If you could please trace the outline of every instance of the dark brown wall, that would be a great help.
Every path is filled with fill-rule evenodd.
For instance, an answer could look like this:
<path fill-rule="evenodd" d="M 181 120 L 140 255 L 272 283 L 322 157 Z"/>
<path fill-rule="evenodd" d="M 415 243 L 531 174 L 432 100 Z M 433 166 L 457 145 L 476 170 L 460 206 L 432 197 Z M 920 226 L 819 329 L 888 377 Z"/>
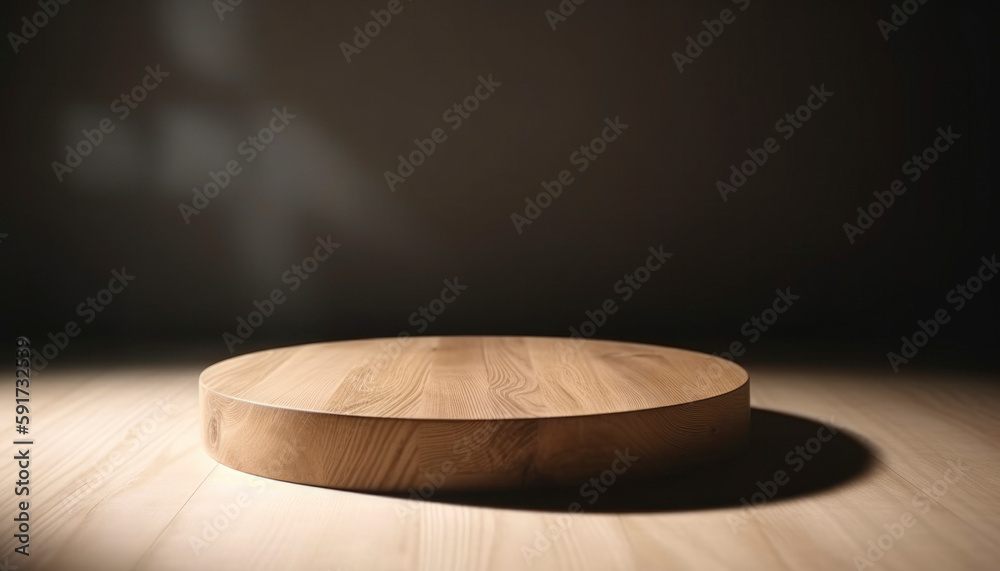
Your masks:
<path fill-rule="evenodd" d="M 544 14 L 558 2 L 402 1 L 403 10 L 348 64 L 340 49 L 385 1 L 242 3 L 220 21 L 207 0 L 189 2 L 70 2 L 18 51 L 5 44 L 3 196 L 0 254 L 6 277 L 2 333 L 42 338 L 73 320 L 81 322 L 80 346 L 129 347 L 152 341 L 204 341 L 228 355 L 222 336 L 272 290 L 281 287 L 288 298 L 237 352 L 278 343 L 416 332 L 408 316 L 440 294 L 443 279 L 457 276 L 468 288 L 424 333 L 521 333 L 565 335 L 608 297 L 620 307 L 595 336 L 653 341 L 720 351 L 742 335 L 742 324 L 772 304 L 775 288 L 789 288 L 802 298 L 750 347 L 758 354 L 787 341 L 858 346 L 878 362 L 940 306 L 951 288 L 975 274 L 981 256 L 996 254 L 993 85 L 985 41 L 995 33 L 981 2 L 928 1 L 885 41 L 876 22 L 892 15 L 892 3 L 767 1 L 665 3 L 588 0 L 553 31 Z M 850 244 L 842 226 L 903 174 L 900 167 L 950 125 L 962 137 L 863 234 Z M 629 124 L 620 137 L 519 235 L 510 219 L 569 163 L 570 152 L 600 133 L 605 117 Z M 946 324 L 923 355 L 994 347 L 998 283 L 990 283 Z M 780 148 L 739 191 L 722 200 L 715 183 L 769 137 L 777 137 Z M 50 166 L 105 116 L 117 127 L 61 184 Z M 409 180 L 390 193 L 383 174 L 439 126 L 448 136 Z M 187 225 L 177 207 L 234 158 L 244 170 Z M 137 279 L 88 325 L 75 310 L 124 265 Z M 671 56 L 726 8 L 736 19 L 680 74 Z M 265 126 L 276 105 L 297 116 L 251 164 L 236 151 L 241 140 Z M 327 235 L 342 246 L 294 293 L 281 275 Z M 109 105 L 157 63 L 170 74 L 125 120 L 116 117 Z M 647 247 L 661 245 L 674 256 L 625 302 L 614 283 L 647 259 Z M 473 92 L 481 74 L 502 83 L 456 131 L 442 119 L 442 111 Z M 813 85 L 834 93 L 788 141 L 775 132 L 775 121 L 806 102 Z M 6 5 L 0 32 L 17 31 L 38 4 L 17 1 Z"/>

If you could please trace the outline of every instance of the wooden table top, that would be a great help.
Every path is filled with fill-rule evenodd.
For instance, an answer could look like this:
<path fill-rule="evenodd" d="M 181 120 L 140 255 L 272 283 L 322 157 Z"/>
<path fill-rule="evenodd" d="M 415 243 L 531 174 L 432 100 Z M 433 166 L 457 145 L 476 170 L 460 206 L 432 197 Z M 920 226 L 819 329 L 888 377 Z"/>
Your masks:
<path fill-rule="evenodd" d="M 214 364 L 201 374 L 201 383 L 212 392 L 274 407 L 334 414 L 388 418 L 470 420 L 538 418 L 619 413 L 676 405 L 730 393 L 748 382 L 747 372 L 732 362 L 706 354 L 667 347 L 633 343 L 541 337 L 454 336 L 448 337 L 427 336 L 403 339 L 387 338 L 309 344 L 245 354 Z"/>

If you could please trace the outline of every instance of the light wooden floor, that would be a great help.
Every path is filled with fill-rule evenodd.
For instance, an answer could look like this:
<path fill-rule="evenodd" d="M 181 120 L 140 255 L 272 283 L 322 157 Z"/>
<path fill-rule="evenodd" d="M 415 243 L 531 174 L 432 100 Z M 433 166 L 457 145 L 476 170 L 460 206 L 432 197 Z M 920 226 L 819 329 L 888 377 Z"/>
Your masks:
<path fill-rule="evenodd" d="M 795 370 L 749 367 L 755 420 L 776 411 L 842 427 L 836 439 L 857 439 L 872 454 L 866 468 L 852 478 L 791 497 L 769 501 L 751 511 L 729 501 L 729 507 L 712 507 L 712 501 L 685 500 L 685 485 L 664 484 L 647 497 L 651 485 L 630 481 L 626 472 L 591 504 L 577 495 L 586 513 L 570 515 L 556 503 L 513 508 L 491 498 L 427 502 L 317 488 L 252 477 L 217 464 L 201 450 L 196 426 L 198 366 L 90 370 L 46 370 L 32 382 L 31 557 L 12 553 L 15 463 L 8 458 L 0 467 L 7 491 L 0 561 L 22 569 L 449 569 L 853 569 L 997 569 L 1000 550 L 1000 385 L 971 377 L 894 375 L 887 372 Z M 790 487 L 804 487 L 783 457 L 795 450 L 784 440 L 773 467 L 790 471 Z M 819 451 L 809 462 L 834 468 L 842 451 Z M 15 434 L 9 414 L 4 434 Z M 868 568 L 866 552 L 879 559 Z M 949 461 L 963 470 L 949 472 Z M 881 540 L 883 553 L 872 549 Z"/>

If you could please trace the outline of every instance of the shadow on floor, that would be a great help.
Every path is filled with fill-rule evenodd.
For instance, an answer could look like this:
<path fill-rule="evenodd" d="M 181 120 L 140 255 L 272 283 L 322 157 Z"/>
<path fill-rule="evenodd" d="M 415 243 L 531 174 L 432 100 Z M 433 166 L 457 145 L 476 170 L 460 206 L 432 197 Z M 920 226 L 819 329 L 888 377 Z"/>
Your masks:
<path fill-rule="evenodd" d="M 743 500 L 754 505 L 812 494 L 843 484 L 862 475 L 870 468 L 872 457 L 867 447 L 857 439 L 842 431 L 832 434 L 822 423 L 796 416 L 754 408 L 752 412 L 752 431 L 751 442 L 746 452 L 735 458 L 702 466 L 670 477 L 644 480 L 631 479 L 626 471 L 602 492 L 596 487 L 492 492 L 438 494 L 425 501 L 489 507 L 553 511 L 566 511 L 573 502 L 580 503 L 583 512 L 649 512 L 704 509 L 743 506 Z M 783 470 L 785 477 L 775 475 Z"/>

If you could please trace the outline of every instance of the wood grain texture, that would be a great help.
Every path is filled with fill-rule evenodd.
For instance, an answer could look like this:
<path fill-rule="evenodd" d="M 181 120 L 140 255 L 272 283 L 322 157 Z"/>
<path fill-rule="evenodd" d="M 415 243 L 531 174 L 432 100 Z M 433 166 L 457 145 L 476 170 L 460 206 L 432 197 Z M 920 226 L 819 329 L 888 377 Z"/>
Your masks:
<path fill-rule="evenodd" d="M 749 386 L 747 373 L 735 364 L 701 353 L 640 344 L 536 337 L 418 337 L 404 342 L 382 339 L 313 344 L 253 353 L 223 361 L 205 369 L 200 379 L 203 442 L 211 456 L 226 465 L 248 473 L 293 482 L 355 490 L 404 491 L 421 486 L 452 491 L 573 484 L 603 470 L 620 454 L 640 458 L 628 467 L 635 476 L 663 474 L 684 465 L 720 458 L 739 450 L 749 432 Z"/>
<path fill-rule="evenodd" d="M 13 493 L 2 515 L 8 524 L 0 538 L 0 559 L 21 570 L 269 570 L 366 571 L 382 569 L 453 570 L 665 569 L 830 570 L 858 569 L 856 561 L 907 511 L 918 519 L 868 570 L 995 569 L 1000 552 L 1000 387 L 995 380 L 954 372 L 932 375 L 851 369 L 752 367 L 755 427 L 765 411 L 836 424 L 866 445 L 872 457 L 871 469 L 832 488 L 764 503 L 736 529 L 731 522 L 747 513 L 737 497 L 728 505 L 710 508 L 662 509 L 650 497 L 666 484 L 638 482 L 626 474 L 583 513 L 577 513 L 544 551 L 529 561 L 522 550 L 568 515 L 563 502 L 547 508 L 517 509 L 473 501 L 444 503 L 299 485 L 252 476 L 212 462 L 199 444 L 197 378 L 205 363 L 177 364 L 181 358 L 172 357 L 172 365 L 83 370 L 55 365 L 33 378 L 32 553 L 29 559 L 13 553 Z M 914 499 L 941 482 L 951 462 L 963 462 L 966 474 L 933 499 L 925 513 L 914 507 Z M 618 497 L 635 493 L 640 511 L 615 508 Z M 0 481 L 15 482 L 16 463 L 0 462 Z M 793 449 L 779 442 L 775 464 L 765 470 L 789 469 L 782 457 Z M 13 414 L 0 429 L 14 435 Z M 689 488 L 666 489 L 684 497 Z M 754 488 L 757 476 L 746 480 Z"/>

